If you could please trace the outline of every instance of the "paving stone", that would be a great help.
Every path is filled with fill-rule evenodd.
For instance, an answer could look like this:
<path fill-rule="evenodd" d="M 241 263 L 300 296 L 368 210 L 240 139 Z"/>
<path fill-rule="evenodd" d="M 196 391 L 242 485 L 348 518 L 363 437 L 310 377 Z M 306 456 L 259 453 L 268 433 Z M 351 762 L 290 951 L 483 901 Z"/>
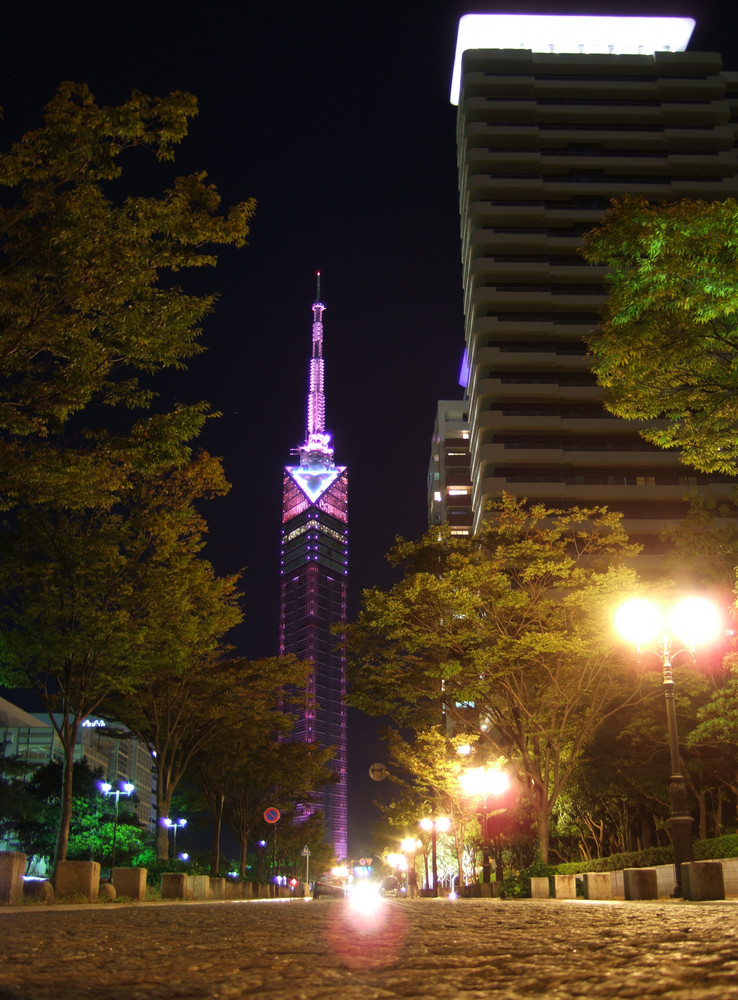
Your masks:
<path fill-rule="evenodd" d="M 738 1000 L 738 901 L 701 902 L 663 901 L 406 900 L 383 900 L 374 915 L 360 915 L 344 900 L 268 900 L 92 906 L 12 907 L 0 910 L 0 1000 L 74 1000 L 105 995 L 106 1000 L 179 1000 L 183 998 L 263 998 L 270 1000 L 396 1000 L 427 997 L 437 1000 L 579 1000 L 661 998 L 668 1000 Z"/>

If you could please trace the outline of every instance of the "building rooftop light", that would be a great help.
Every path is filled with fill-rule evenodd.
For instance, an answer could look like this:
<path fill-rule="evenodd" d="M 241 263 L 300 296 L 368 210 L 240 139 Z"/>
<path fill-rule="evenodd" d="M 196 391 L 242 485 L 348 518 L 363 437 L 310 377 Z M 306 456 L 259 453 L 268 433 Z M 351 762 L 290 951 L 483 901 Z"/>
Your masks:
<path fill-rule="evenodd" d="M 675 17 L 509 14 L 471 14 L 460 18 L 450 97 L 451 104 L 458 105 L 461 81 L 461 61 L 463 52 L 469 49 L 523 49 L 539 52 L 598 54 L 636 54 L 650 55 L 658 51 L 685 51 L 695 26 L 693 18 Z"/>

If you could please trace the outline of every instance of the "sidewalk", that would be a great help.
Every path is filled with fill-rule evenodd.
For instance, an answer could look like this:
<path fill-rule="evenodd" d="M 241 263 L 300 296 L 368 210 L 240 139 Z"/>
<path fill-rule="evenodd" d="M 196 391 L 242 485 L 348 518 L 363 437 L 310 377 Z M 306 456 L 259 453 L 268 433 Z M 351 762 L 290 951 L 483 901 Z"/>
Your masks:
<path fill-rule="evenodd" d="M 279 1000 L 385 1000 L 396 997 L 465 1000 L 539 998 L 665 998 L 669 1000 L 738 1000 L 738 900 L 698 903 L 670 900 L 635 903 L 619 901 L 449 900 L 383 900 L 374 915 L 361 915 L 344 900 L 276 900 L 205 903 L 165 903 L 3 908 L 0 912 L 0 1000 L 69 1000 L 103 995 L 110 1000 L 177 1000 L 181 998 L 264 998 Z"/>

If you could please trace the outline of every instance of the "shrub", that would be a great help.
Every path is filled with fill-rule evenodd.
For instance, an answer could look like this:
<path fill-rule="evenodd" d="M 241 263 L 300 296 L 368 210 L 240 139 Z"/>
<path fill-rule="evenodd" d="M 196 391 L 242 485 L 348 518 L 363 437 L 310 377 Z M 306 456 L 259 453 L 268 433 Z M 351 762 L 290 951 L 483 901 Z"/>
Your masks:
<path fill-rule="evenodd" d="M 531 894 L 530 881 L 531 877 L 549 877 L 559 872 L 557 866 L 545 865 L 542 861 L 538 860 L 532 864 L 516 873 L 512 872 L 506 875 L 501 882 L 500 894 L 502 898 L 529 898 Z"/>
<path fill-rule="evenodd" d="M 651 867 L 673 863 L 673 851 L 671 846 L 651 848 L 640 852 L 628 852 L 612 855 L 608 857 L 575 862 L 568 862 L 557 865 L 552 871 L 557 874 L 581 874 L 587 872 L 607 872 L 631 868 Z M 702 841 L 694 841 L 693 845 L 695 860 L 707 860 L 734 857 L 738 857 L 738 834 L 730 834 Z"/>

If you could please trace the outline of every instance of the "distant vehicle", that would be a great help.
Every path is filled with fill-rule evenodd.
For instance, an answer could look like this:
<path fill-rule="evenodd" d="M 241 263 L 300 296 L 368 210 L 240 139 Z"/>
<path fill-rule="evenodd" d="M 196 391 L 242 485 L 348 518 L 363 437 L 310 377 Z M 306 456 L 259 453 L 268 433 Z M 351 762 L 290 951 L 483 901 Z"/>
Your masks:
<path fill-rule="evenodd" d="M 348 897 L 351 893 L 351 887 L 347 879 L 342 876 L 326 873 L 320 879 L 316 880 L 313 886 L 313 898 L 316 899 L 322 896 L 344 898 Z"/>
<path fill-rule="evenodd" d="M 394 876 L 387 876 L 380 882 L 379 891 L 381 895 L 393 894 L 397 896 L 402 896 L 406 895 L 406 888 L 405 883 L 400 881 Z"/>

